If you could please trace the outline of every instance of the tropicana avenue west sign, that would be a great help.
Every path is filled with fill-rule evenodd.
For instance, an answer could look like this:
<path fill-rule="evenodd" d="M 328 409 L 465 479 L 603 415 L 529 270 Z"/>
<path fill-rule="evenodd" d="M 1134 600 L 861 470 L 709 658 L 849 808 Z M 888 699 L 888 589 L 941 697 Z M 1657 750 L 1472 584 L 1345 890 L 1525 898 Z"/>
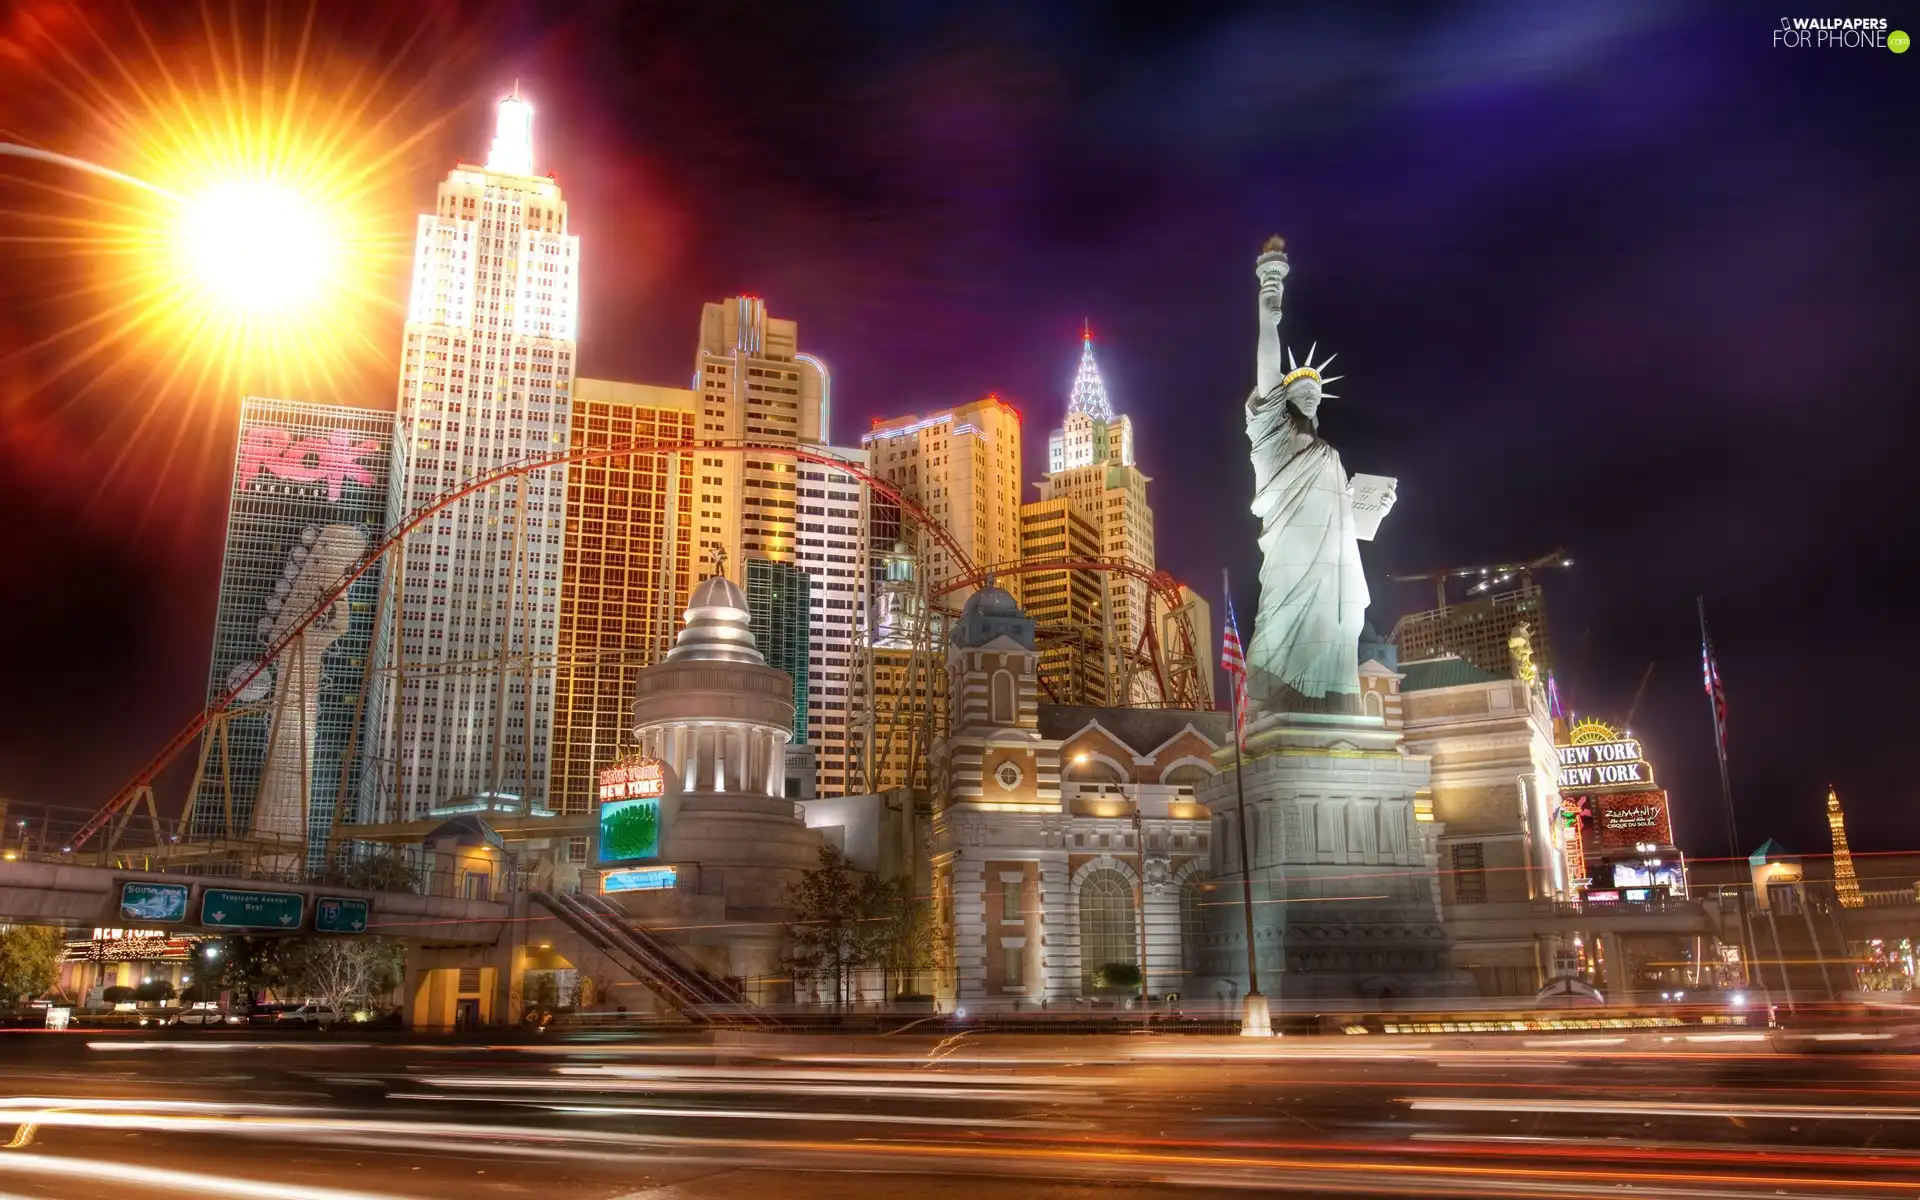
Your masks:
<path fill-rule="evenodd" d="M 1622 739 L 1613 741 L 1561 746 L 1557 748 L 1560 767 L 1558 784 L 1563 792 L 1612 787 L 1650 787 L 1654 784 L 1651 767 L 1644 758 L 1638 739 Z"/>

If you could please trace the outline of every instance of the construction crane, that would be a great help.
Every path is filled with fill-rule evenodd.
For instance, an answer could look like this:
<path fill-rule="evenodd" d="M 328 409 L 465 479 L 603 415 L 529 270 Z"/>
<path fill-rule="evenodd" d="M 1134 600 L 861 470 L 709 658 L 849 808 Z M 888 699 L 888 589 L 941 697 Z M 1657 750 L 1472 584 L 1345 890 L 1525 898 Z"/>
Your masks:
<path fill-rule="evenodd" d="M 1519 576 L 1523 587 L 1531 586 L 1532 573 L 1540 570 L 1572 567 L 1573 561 L 1561 547 L 1526 561 L 1467 566 L 1437 568 L 1427 571 L 1388 575 L 1391 582 L 1431 582 L 1435 587 L 1438 610 L 1443 613 L 1448 609 L 1447 584 L 1454 580 L 1471 579 L 1475 581 L 1467 589 L 1469 596 L 1483 594 L 1495 586 L 1508 582 Z"/>

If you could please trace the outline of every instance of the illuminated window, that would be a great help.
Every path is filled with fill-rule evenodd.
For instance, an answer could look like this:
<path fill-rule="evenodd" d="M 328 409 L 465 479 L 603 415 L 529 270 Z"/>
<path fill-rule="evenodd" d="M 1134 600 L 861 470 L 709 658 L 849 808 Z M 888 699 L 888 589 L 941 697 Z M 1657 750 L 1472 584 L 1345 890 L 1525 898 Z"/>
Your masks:
<path fill-rule="evenodd" d="M 1083 994 L 1097 990 L 1095 977 L 1102 967 L 1111 964 L 1136 964 L 1136 930 L 1132 886 L 1121 873 L 1111 868 L 1091 872 L 1082 883 L 1079 896 L 1080 943 Z"/>

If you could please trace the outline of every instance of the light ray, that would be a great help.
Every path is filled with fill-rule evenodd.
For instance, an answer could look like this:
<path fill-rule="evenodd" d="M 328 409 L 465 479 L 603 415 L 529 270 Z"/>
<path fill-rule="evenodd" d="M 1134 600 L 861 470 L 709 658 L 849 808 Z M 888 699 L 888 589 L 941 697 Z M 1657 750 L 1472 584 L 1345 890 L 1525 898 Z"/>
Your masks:
<path fill-rule="evenodd" d="M 63 4 L 62 36 L 8 44 L 9 77 L 1 81 L 0 243 L 11 262 L 0 307 L 10 317 L 0 342 L 0 469 L 44 450 L 24 432 L 50 419 L 67 428 L 70 447 L 86 460 L 62 463 L 63 474 L 89 490 L 77 504 L 128 527 L 218 487 L 241 396 L 249 393 L 372 407 L 391 400 L 421 180 L 445 167 L 444 153 L 421 155 L 466 103 L 483 102 L 488 91 L 460 73 L 486 44 L 486 19 L 457 26 L 445 5 L 429 4 L 361 21 L 324 19 L 317 0 L 244 11 L 204 2 L 145 12 Z M 462 98 L 452 108 L 435 100 L 440 93 Z"/>

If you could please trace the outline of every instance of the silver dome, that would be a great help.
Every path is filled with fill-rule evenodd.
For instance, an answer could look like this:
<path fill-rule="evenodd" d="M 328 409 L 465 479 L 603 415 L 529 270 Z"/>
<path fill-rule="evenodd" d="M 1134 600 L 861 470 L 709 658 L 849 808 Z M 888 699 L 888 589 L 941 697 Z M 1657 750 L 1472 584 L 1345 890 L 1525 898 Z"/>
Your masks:
<path fill-rule="evenodd" d="M 694 590 L 684 617 L 685 623 L 666 662 L 713 661 L 766 665 L 750 629 L 750 616 L 745 595 L 738 586 L 724 576 L 716 575 L 703 580 Z"/>

